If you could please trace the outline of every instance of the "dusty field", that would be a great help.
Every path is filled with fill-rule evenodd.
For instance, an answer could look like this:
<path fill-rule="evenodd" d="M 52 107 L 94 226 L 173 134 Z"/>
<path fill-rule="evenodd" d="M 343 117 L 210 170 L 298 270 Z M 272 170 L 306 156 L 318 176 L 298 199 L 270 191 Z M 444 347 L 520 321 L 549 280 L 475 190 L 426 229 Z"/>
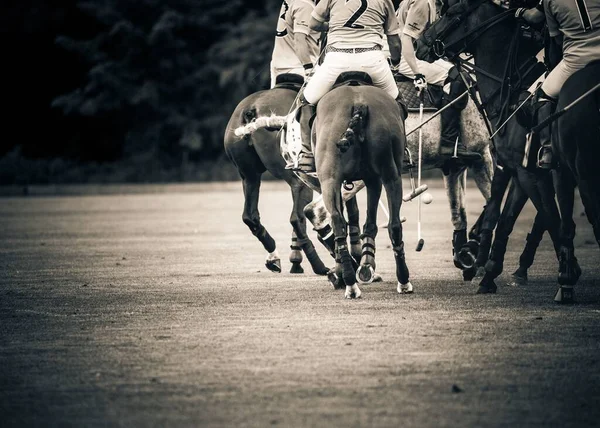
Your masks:
<path fill-rule="evenodd" d="M 432 205 L 424 207 L 425 249 L 416 254 L 415 204 L 405 204 L 405 236 L 415 295 L 398 295 L 395 290 L 393 260 L 386 229 L 381 228 L 378 240 L 378 269 L 386 282 L 363 287 L 363 300 L 345 301 L 341 291 L 334 291 L 322 276 L 288 274 L 290 194 L 282 183 L 264 183 L 260 208 L 264 224 L 277 240 L 285 272 L 277 275 L 264 269 L 264 250 L 241 222 L 242 198 L 240 182 L 217 185 L 146 187 L 133 194 L 12 197 L 0 199 L 0 426 L 183 426 L 232 427 L 244 426 L 393 427 L 595 426 L 600 418 L 600 252 L 590 239 L 590 227 L 582 216 L 578 218 L 577 254 L 585 273 L 576 289 L 577 304 L 563 307 L 553 302 L 557 264 L 545 238 L 526 287 L 500 286 L 497 295 L 479 296 L 452 266 L 450 250 L 451 228 L 444 192 L 437 184 Z M 514 269 L 534 214 L 529 203 L 513 234 L 501 284 Z M 467 209 L 473 222 L 483 200 L 470 185 Z M 319 253 L 331 263 L 325 251 L 319 246 Z M 101 194 L 111 189 L 93 188 Z"/>

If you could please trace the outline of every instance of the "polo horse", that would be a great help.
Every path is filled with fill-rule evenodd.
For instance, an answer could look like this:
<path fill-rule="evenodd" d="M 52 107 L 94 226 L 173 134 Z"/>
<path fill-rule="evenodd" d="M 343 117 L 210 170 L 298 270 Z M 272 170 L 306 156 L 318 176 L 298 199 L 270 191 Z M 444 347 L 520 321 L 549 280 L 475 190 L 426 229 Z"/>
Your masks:
<path fill-rule="evenodd" d="M 315 142 L 315 158 L 324 204 L 331 217 L 331 225 L 335 241 L 336 273 L 345 285 L 345 298 L 361 298 L 361 291 L 357 284 L 357 275 L 348 246 L 348 236 L 347 223 L 343 213 L 342 184 L 362 180 L 367 190 L 367 213 L 362 235 L 363 247 L 359 269 L 371 270 L 375 265 L 375 240 L 378 232 L 377 213 L 382 187 L 386 190 L 389 214 L 388 229 L 396 264 L 397 289 L 398 293 L 413 293 L 413 287 L 409 280 L 409 271 L 406 265 L 400 211 L 402 200 L 402 180 L 401 175 L 406 141 L 403 116 L 397 103 L 380 88 L 372 86 L 369 76 L 364 73 L 341 73 L 333 89 L 320 99 L 312 130 Z"/>
<path fill-rule="evenodd" d="M 536 80 L 540 73 L 535 56 L 541 47 L 534 38 L 524 36 L 523 27 L 514 17 L 515 8 L 513 3 L 507 8 L 490 0 L 450 0 L 448 12 L 429 28 L 420 40 L 421 47 L 419 57 L 431 61 L 442 55 L 457 63 L 464 69 L 475 74 L 482 104 L 496 134 L 494 141 L 498 163 L 504 173 L 494 175 L 492 194 L 493 209 L 486 208 L 482 225 L 481 243 L 478 259 L 482 253 L 486 259 L 484 274 L 479 284 L 478 293 L 494 293 L 498 290 L 495 280 L 503 271 L 503 263 L 509 236 L 519 215 L 529 198 L 539 213 L 537 219 L 550 234 L 558 258 L 562 258 L 561 245 L 569 245 L 561 241 L 561 218 L 554 198 L 555 193 L 551 174 L 535 167 L 536 150 L 526 144 L 527 129 L 518 123 L 516 116 L 510 117 L 510 106 L 514 104 L 518 94 Z M 580 273 L 574 253 L 570 253 L 572 259 L 559 261 L 559 281 L 561 285 L 557 293 L 564 291 L 562 283 L 575 283 Z M 502 212 L 498 214 L 504 193 L 511 179 L 511 185 Z M 472 55 L 475 64 L 463 60 L 466 52 Z M 560 211 L 569 213 L 569 207 L 565 205 Z M 495 235 L 492 242 L 492 232 L 495 227 Z"/>
<path fill-rule="evenodd" d="M 596 61 L 571 75 L 560 90 L 557 111 L 563 114 L 556 120 L 553 138 L 553 149 L 557 154 L 563 167 L 567 168 L 578 186 L 587 218 L 592 226 L 595 239 L 600 247 L 600 171 L 597 167 L 597 160 L 600 156 L 600 61 Z M 565 253 L 571 253 L 573 249 L 567 240 L 560 250 Z M 562 259 L 567 261 L 573 258 L 573 254 L 562 254 Z M 574 227 L 563 226 L 562 232 L 568 234 Z M 560 198 L 562 192 L 557 190 Z M 565 196 L 569 199 L 570 193 Z"/>
<path fill-rule="evenodd" d="M 270 271 L 281 272 L 281 263 L 275 241 L 261 222 L 258 208 L 259 194 L 262 174 L 267 170 L 275 177 L 286 181 L 291 189 L 293 205 L 290 221 L 293 229 L 290 258 L 292 273 L 302 273 L 303 250 L 315 274 L 325 275 L 329 270 L 321 260 L 307 234 L 306 221 L 303 209 L 312 199 L 312 191 L 291 171 L 285 168 L 286 163 L 280 155 L 279 144 L 279 127 L 272 127 L 267 124 L 253 133 L 252 126 L 258 117 L 267 117 L 273 114 L 283 115 L 287 114 L 304 79 L 298 75 L 280 75 L 274 88 L 257 92 L 246 97 L 236 107 L 228 123 L 224 137 L 224 148 L 227 155 L 236 166 L 242 180 L 244 196 L 243 221 L 258 239 L 268 253 L 265 265 Z"/>
<path fill-rule="evenodd" d="M 423 125 L 421 128 L 423 145 L 422 150 L 422 164 L 423 170 L 441 169 L 450 209 L 451 219 L 454 229 L 452 240 L 455 265 L 463 270 L 463 279 L 470 280 L 474 274 L 474 269 L 464 269 L 458 261 L 459 251 L 467 241 L 467 237 L 472 238 L 478 237 L 481 220 L 476 221 L 467 234 L 466 194 L 466 176 L 468 170 L 486 203 L 490 198 L 494 164 L 490 149 L 489 135 L 484 121 L 473 102 L 469 100 L 461 116 L 461 136 L 467 149 L 481 154 L 482 159 L 468 165 L 447 162 L 441 159 L 438 152 L 441 125 L 437 109 L 427 96 L 424 101 Z M 413 83 L 405 79 L 397 78 L 399 88 L 406 100 L 409 114 L 405 121 L 407 136 L 406 146 L 411 158 L 416 160 L 419 151 L 418 132 L 421 124 L 419 117 L 419 103 Z M 330 216 L 321 198 L 317 198 L 305 207 L 305 214 L 320 236 L 331 235 Z M 363 181 L 354 181 L 352 190 L 342 192 L 345 201 L 366 186 Z M 413 162 L 404 161 L 402 172 L 406 173 L 415 166 Z M 360 258 L 361 250 L 360 245 L 352 244 L 352 252 Z M 350 231 L 357 235 L 356 227 L 351 226 Z"/>

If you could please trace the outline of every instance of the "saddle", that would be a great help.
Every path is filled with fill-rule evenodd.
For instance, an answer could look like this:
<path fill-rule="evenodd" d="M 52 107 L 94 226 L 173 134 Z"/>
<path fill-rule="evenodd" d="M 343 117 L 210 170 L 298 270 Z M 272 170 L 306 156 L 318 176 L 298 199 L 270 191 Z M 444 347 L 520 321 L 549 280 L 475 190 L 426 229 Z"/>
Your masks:
<path fill-rule="evenodd" d="M 414 80 L 398 73 L 395 77 L 397 87 L 405 102 L 409 112 L 419 112 L 420 103 L 419 94 L 412 81 Z M 434 112 L 438 110 L 442 99 L 442 87 L 435 85 L 428 85 L 424 98 L 424 111 L 429 112 Z"/>
<path fill-rule="evenodd" d="M 293 73 L 285 73 L 277 76 L 274 88 L 279 88 L 290 89 L 299 92 L 304 82 L 304 78 L 300 75 Z"/>
<path fill-rule="evenodd" d="M 373 82 L 371 77 L 368 73 L 364 72 L 356 71 L 351 71 L 347 72 L 344 72 L 339 75 L 334 84 L 332 89 L 342 86 L 372 86 Z"/>

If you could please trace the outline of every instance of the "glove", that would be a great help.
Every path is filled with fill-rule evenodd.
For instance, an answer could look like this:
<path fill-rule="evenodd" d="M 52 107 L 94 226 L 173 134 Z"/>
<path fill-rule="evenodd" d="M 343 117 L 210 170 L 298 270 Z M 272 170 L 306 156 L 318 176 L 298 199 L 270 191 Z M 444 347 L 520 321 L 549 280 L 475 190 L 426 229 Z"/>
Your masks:
<path fill-rule="evenodd" d="M 524 14 L 527 10 L 526 8 L 518 8 L 515 12 L 515 18 L 520 19 L 522 19 Z"/>
<path fill-rule="evenodd" d="M 427 82 L 424 75 L 420 74 L 416 74 L 413 82 L 415 86 L 415 87 L 419 92 L 427 88 Z"/>

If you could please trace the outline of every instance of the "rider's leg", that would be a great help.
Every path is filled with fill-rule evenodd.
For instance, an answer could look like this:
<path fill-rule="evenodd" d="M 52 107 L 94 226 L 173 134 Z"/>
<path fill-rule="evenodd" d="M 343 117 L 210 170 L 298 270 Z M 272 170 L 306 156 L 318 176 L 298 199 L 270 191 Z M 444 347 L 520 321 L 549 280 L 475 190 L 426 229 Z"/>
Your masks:
<path fill-rule="evenodd" d="M 306 85 L 303 91 L 301 91 L 298 98 L 299 102 L 298 105 L 299 111 L 298 120 L 301 124 L 302 144 L 302 148 L 299 155 L 298 168 L 301 172 L 312 173 L 316 172 L 314 156 L 311 145 L 311 131 L 312 117 L 315 113 L 315 105 L 332 87 L 340 72 L 338 64 L 345 64 L 344 56 L 348 54 L 331 52 L 326 55 L 324 62 L 317 69 Z"/>
<path fill-rule="evenodd" d="M 369 74 L 372 79 L 374 85 L 382 89 L 395 99 L 399 107 L 402 118 L 405 119 L 408 115 L 408 110 L 405 102 L 401 94 L 398 89 L 396 82 L 385 57 L 381 51 L 375 51 L 362 55 L 367 56 L 361 64 L 361 69 Z"/>
<path fill-rule="evenodd" d="M 538 154 L 537 167 L 544 169 L 550 169 L 555 166 L 552 152 L 551 135 L 551 124 L 549 124 L 538 131 L 541 146 Z M 534 113 L 534 127 L 552 115 L 556 108 L 556 100 L 550 97 L 540 88 L 536 94 L 533 107 Z"/>
<path fill-rule="evenodd" d="M 537 125 L 550 116 L 556 108 L 556 101 L 561 88 L 565 81 L 576 71 L 584 67 L 586 63 L 585 61 L 566 61 L 563 59 L 559 63 L 547 76 L 537 93 L 533 102 L 533 126 Z M 551 138 L 551 124 L 539 131 L 539 135 L 541 147 L 538 156 L 538 161 L 537 166 L 540 168 L 549 169 L 554 167 L 555 163 L 552 155 Z"/>
<path fill-rule="evenodd" d="M 452 157 L 456 154 L 457 157 L 470 162 L 483 159 L 479 153 L 468 151 L 465 146 L 460 137 L 460 123 L 461 113 L 468 103 L 468 96 L 464 96 L 451 106 L 442 111 L 441 116 L 441 135 L 439 152 L 441 156 L 447 156 Z M 444 91 L 442 103 L 442 107 L 446 106 L 463 94 L 467 89 L 457 69 L 453 67 L 449 72 L 444 87 Z"/>

